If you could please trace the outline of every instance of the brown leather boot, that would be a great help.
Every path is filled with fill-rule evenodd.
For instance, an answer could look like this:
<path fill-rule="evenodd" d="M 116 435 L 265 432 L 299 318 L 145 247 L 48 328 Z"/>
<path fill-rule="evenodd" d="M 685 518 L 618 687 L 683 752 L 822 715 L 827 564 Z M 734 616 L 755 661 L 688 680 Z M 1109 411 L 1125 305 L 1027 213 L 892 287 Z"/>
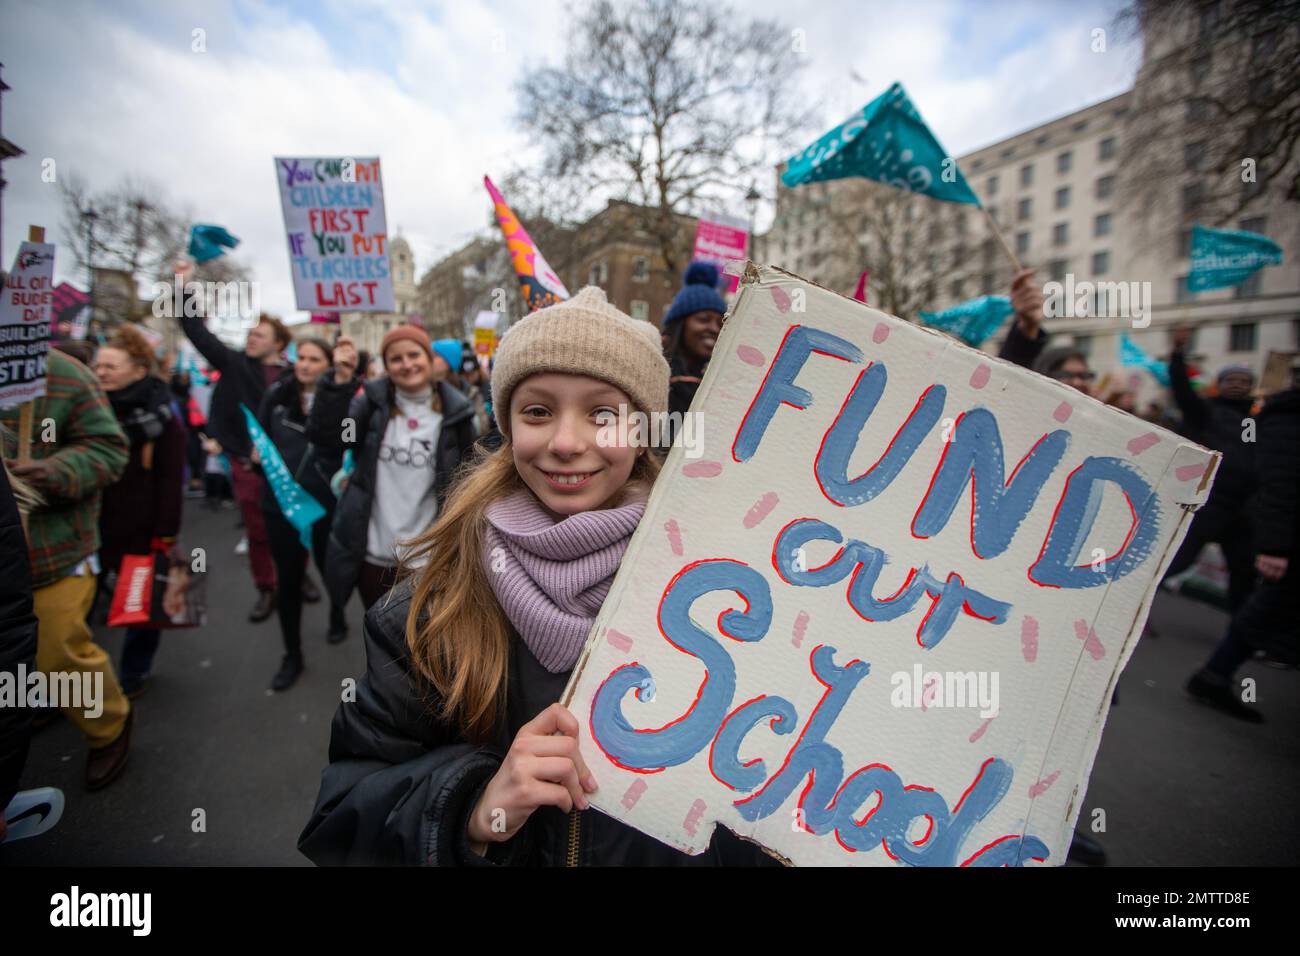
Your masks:
<path fill-rule="evenodd" d="M 87 760 L 85 782 L 87 790 L 92 791 L 103 788 L 113 781 L 125 767 L 129 753 L 130 740 L 134 716 L 134 708 L 128 714 L 126 721 L 119 735 L 107 746 L 90 750 Z"/>
<path fill-rule="evenodd" d="M 249 621 L 256 623 L 261 622 L 269 618 L 276 608 L 277 604 L 277 592 L 272 589 L 264 589 L 260 591 L 258 602 L 249 615 Z"/>

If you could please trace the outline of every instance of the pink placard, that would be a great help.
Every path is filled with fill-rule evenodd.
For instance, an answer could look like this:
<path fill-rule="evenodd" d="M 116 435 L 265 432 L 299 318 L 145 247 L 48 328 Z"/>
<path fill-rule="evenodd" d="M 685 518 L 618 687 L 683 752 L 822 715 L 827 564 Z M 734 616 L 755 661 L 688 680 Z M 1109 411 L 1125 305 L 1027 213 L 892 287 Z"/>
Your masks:
<path fill-rule="evenodd" d="M 692 259 L 712 262 L 718 265 L 720 271 L 730 260 L 747 258 L 748 234 L 745 230 L 702 219 L 698 221 Z M 725 276 L 728 292 L 734 292 L 739 280 L 739 276 Z"/>

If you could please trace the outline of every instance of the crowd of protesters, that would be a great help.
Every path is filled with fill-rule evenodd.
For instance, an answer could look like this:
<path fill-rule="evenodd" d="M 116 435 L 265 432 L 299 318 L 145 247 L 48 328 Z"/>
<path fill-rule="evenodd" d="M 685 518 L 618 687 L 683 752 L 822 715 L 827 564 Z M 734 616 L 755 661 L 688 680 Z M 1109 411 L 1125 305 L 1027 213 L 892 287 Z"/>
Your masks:
<path fill-rule="evenodd" d="M 208 369 L 170 369 L 128 323 L 95 350 L 79 341 L 50 352 L 46 396 L 36 401 L 35 422 L 54 421 L 54 440 L 32 436 L 30 460 L 17 464 L 17 411 L 0 412 L 7 469 L 0 490 L 0 543 L 6 563 L 22 569 L 3 581 L 4 667 L 26 658 L 41 670 L 100 674 L 105 702 L 97 718 L 64 707 L 87 740 L 86 787 L 107 786 L 127 764 L 135 700 L 149 684 L 160 642 L 157 628 L 130 627 L 116 668 L 92 636 L 90 610 L 126 554 L 177 553 L 185 497 L 203 497 L 215 508 L 238 506 L 254 593 L 251 622 L 277 615 L 284 654 L 269 686 L 287 692 L 304 671 L 303 604 L 328 600 L 328 644 L 347 639 L 350 595 L 360 593 L 368 666 L 353 705 L 339 709 L 317 806 L 299 844 L 313 861 L 480 864 L 574 860 L 607 863 L 765 862 L 765 856 L 720 833 L 704 857 L 686 858 L 603 816 L 582 814 L 592 781 L 576 747 L 574 717 L 556 703 L 643 510 L 666 448 L 608 447 L 595 434 L 621 406 L 678 423 L 694 401 L 728 311 L 715 266 L 693 262 L 659 329 L 621 313 L 593 286 L 513 324 L 488 370 L 467 342 L 431 339 L 414 324 L 393 328 L 370 357 L 345 336 L 297 339 L 289 361 L 290 330 L 274 317 L 261 316 L 240 350 L 220 341 L 195 314 L 178 320 Z M 1224 456 L 1215 486 L 1168 570 L 1170 578 L 1188 570 L 1209 542 L 1222 548 L 1228 568 L 1231 623 L 1216 653 L 1187 683 L 1192 696 L 1249 721 L 1263 718 L 1235 692 L 1234 674 L 1254 654 L 1296 664 L 1300 374 L 1256 411 L 1255 376 L 1240 365 L 1223 369 L 1208 397 L 1190 384 L 1185 330 L 1174 331 L 1169 362 L 1173 408 L 1147 411 Z M 1069 345 L 1053 346 L 1043 325 L 1043 295 L 1029 269 L 1011 283 L 1012 318 L 1000 356 L 1090 394 L 1096 386 L 1086 354 Z M 305 537 L 282 510 L 245 408 L 297 484 L 324 509 Z M 23 713 L 0 713 L 0 809 L 12 795 L 28 742 Z M 1077 857 L 1100 863 L 1102 850 L 1080 835 Z M 1131 392 L 1098 397 L 1135 413 Z M 488 808 L 505 808 L 505 827 L 487 817 Z M 1258 425 L 1243 441 L 1245 419 Z"/>

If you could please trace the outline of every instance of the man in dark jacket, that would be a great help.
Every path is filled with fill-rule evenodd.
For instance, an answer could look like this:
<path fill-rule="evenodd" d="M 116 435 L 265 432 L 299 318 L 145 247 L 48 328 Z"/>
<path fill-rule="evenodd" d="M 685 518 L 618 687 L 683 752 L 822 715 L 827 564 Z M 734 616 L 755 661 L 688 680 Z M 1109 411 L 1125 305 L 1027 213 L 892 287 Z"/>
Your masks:
<path fill-rule="evenodd" d="M 597 811 L 566 813 L 555 807 L 540 807 L 510 841 L 490 844 L 482 857 L 471 848 L 468 836 L 469 816 L 519 729 L 560 699 L 571 672 L 551 673 L 542 666 L 521 639 L 512 634 L 505 719 L 495 745 L 481 747 L 463 741 L 434 715 L 437 693 L 418 684 L 405 637 L 412 592 L 408 581 L 395 587 L 390 601 L 378 603 L 367 613 L 364 626 L 368 670 L 357 685 L 355 700 L 340 704 L 332 725 L 329 766 L 325 769 L 315 809 L 298 842 L 299 850 L 318 864 L 459 866 L 596 864 L 609 866 L 776 865 L 764 852 L 719 827 L 708 851 L 692 858 Z"/>
<path fill-rule="evenodd" d="M 1264 720 L 1254 705 L 1254 695 L 1233 684 L 1233 674 L 1258 649 L 1291 666 L 1300 663 L 1300 360 L 1293 360 L 1291 387 L 1271 397 L 1258 417 L 1256 464 L 1259 485 L 1253 504 L 1255 515 L 1255 567 L 1263 580 L 1233 617 L 1227 633 L 1207 664 L 1191 678 L 1186 688 L 1193 696 L 1241 719 L 1258 724 Z"/>
<path fill-rule="evenodd" d="M 179 320 L 187 338 L 221 376 L 211 398 L 207 434 L 219 444 L 229 460 L 233 487 L 243 516 L 248 543 L 249 565 L 260 598 L 248 618 L 257 623 L 269 617 L 275 609 L 276 593 L 275 571 L 261 508 L 264 481 L 249 461 L 251 445 L 240 404 L 256 412 L 269 385 L 276 381 L 287 365 L 280 356 L 290 341 L 289 330 L 276 318 L 263 314 L 249 333 L 242 353 L 222 342 L 207 328 L 201 315 L 186 314 L 201 311 L 189 305 L 194 290 L 186 289 L 186 305 Z M 177 264 L 176 268 L 182 282 L 188 282 L 193 273 L 193 264 Z M 309 600 L 314 590 L 305 579 L 303 596 Z"/>
<path fill-rule="evenodd" d="M 1254 383 L 1253 373 L 1245 366 L 1229 366 L 1218 375 L 1218 395 L 1208 399 L 1200 397 L 1192 388 L 1184 353 L 1190 338 L 1190 328 L 1182 327 L 1173 331 L 1169 371 L 1172 394 L 1182 416 L 1182 435 L 1223 454 L 1210 495 L 1191 523 L 1188 533 L 1166 572 L 1166 577 L 1179 574 L 1191 567 L 1207 543 L 1214 542 L 1222 547 L 1229 576 L 1229 610 L 1235 613 L 1244 603 L 1254 586 L 1255 576 L 1251 515 L 1247 505 L 1256 485 L 1255 440 L 1248 429 L 1253 401 L 1251 393 Z"/>

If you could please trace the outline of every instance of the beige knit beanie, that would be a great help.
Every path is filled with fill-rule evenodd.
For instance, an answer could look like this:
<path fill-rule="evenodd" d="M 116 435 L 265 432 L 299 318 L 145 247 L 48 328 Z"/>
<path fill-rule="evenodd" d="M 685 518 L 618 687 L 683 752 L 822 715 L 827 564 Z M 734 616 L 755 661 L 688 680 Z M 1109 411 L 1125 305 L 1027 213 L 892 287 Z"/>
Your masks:
<path fill-rule="evenodd" d="M 631 318 L 609 303 L 602 289 L 589 285 L 571 298 L 539 310 L 516 323 L 502 336 L 496 354 L 490 383 L 495 417 L 503 433 L 509 436 L 509 400 L 514 389 L 528 377 L 536 373 L 551 372 L 584 375 L 613 384 L 628 394 L 637 410 L 647 413 L 666 412 L 670 370 L 662 352 L 661 333 L 650 323 Z"/>

